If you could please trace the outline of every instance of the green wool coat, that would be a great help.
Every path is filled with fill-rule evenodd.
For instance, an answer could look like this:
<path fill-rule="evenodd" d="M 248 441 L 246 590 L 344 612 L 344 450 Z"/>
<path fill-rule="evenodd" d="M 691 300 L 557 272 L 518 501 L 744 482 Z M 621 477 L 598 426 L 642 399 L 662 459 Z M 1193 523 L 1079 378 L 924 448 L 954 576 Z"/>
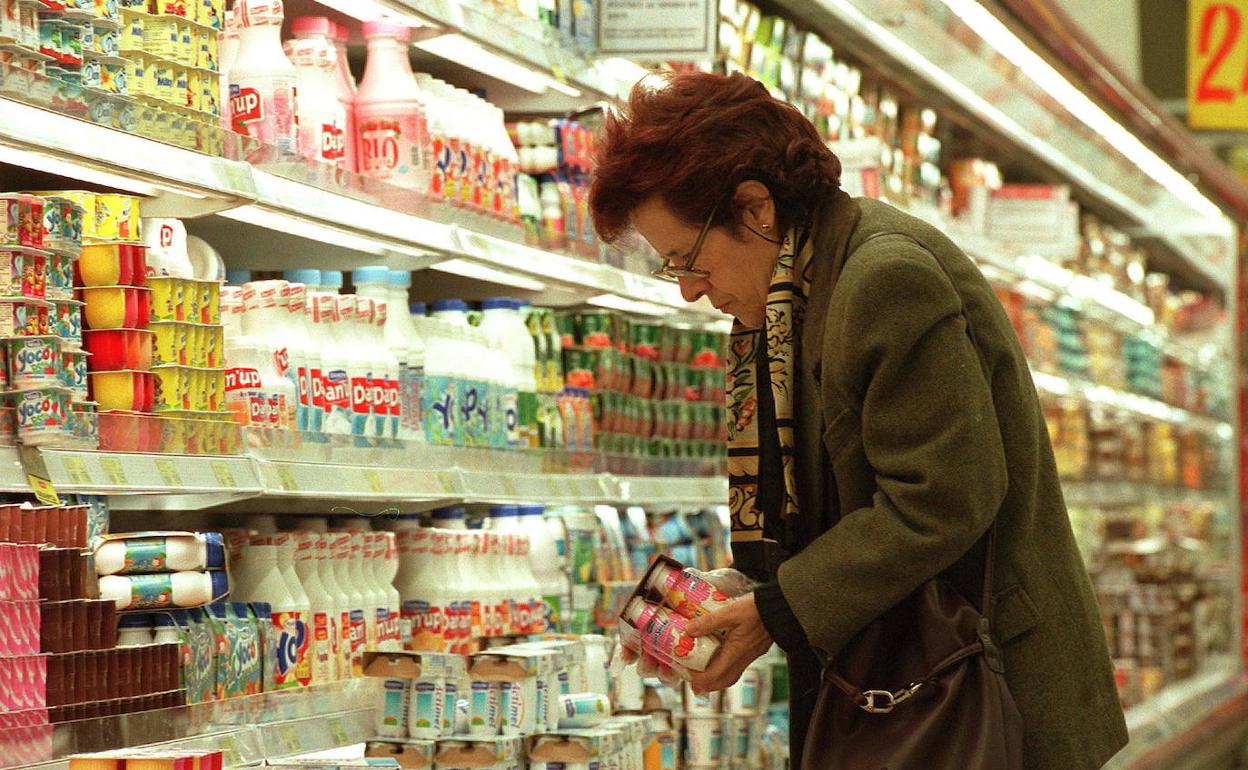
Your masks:
<path fill-rule="evenodd" d="M 796 476 L 801 509 L 789 527 L 791 556 L 778 567 L 779 586 L 819 658 L 835 656 L 863 627 L 930 578 L 942 573 L 978 603 L 983 548 L 975 548 L 995 519 L 999 529 L 993 634 L 1004 652 L 1007 682 L 1025 723 L 1025 766 L 1032 770 L 1090 770 L 1106 763 L 1128 740 L 1093 588 L 1074 540 L 1042 411 L 1022 348 L 996 295 L 972 261 L 940 231 L 887 205 L 839 193 L 816 217 L 814 270 L 798 352 Z M 987 382 L 960 310 L 959 293 L 990 376 Z M 874 232 L 885 234 L 853 251 Z"/>

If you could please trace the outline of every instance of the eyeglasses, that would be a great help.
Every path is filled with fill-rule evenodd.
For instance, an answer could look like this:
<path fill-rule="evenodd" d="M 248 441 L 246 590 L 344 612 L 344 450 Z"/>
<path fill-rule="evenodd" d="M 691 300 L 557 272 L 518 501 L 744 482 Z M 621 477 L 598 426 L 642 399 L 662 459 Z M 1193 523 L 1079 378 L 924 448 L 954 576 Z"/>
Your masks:
<path fill-rule="evenodd" d="M 653 277 L 675 282 L 682 278 L 704 278 L 709 276 L 709 271 L 695 268 L 695 264 L 719 207 L 718 200 L 713 207 L 690 251 L 685 259 L 683 267 L 678 267 L 669 261 L 652 272 Z"/>

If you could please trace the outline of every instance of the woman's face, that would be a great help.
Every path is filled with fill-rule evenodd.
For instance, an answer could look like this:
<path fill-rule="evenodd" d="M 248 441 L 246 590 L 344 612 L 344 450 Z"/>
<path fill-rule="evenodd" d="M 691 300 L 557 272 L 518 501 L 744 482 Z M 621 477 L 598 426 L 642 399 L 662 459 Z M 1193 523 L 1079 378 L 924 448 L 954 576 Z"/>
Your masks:
<path fill-rule="evenodd" d="M 740 233 L 733 233 L 726 227 L 713 227 L 708 232 L 693 267 L 708 273 L 707 277 L 685 277 L 678 279 L 685 301 L 694 302 L 704 296 L 720 311 L 732 315 L 748 328 L 762 328 L 765 320 L 766 298 L 781 246 L 767 238 L 779 239 L 773 203 L 765 186 L 756 182 L 744 182 L 737 188 L 736 203 L 745 223 L 752 229 L 740 228 Z M 682 268 L 699 235 L 700 226 L 687 224 L 671 212 L 657 195 L 641 203 L 633 212 L 633 223 L 638 231 L 664 259 Z"/>

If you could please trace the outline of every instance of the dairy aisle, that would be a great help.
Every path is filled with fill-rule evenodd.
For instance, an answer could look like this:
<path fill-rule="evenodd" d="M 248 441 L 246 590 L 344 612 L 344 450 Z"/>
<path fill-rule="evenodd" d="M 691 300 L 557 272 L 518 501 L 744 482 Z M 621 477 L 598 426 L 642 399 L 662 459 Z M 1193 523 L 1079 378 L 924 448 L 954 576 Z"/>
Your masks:
<path fill-rule="evenodd" d="M 647 68 L 595 52 L 596 3 L 465 0 L 0 0 L 0 400 L 0 614 L 0 768 L 311 766 L 433 767 L 437 768 L 781 769 L 787 766 L 787 667 L 776 649 L 749 668 L 737 686 L 708 698 L 618 669 L 619 631 L 657 618 L 681 628 L 680 603 L 629 604 L 660 553 L 700 570 L 729 564 L 724 400 L 727 317 L 648 273 L 662 262 L 639 238 L 607 247 L 589 226 L 587 192 L 601 102 L 624 95 Z M 1248 702 L 1243 669 L 1238 222 L 1248 211 L 1248 190 L 1174 132 L 1148 128 L 1152 102 L 1102 83 L 1116 111 L 1087 102 L 1073 73 L 1100 63 L 1086 51 L 1051 50 L 972 3 L 918 0 L 886 26 L 869 0 L 752 3 L 718 2 L 716 72 L 744 71 L 807 114 L 842 161 L 846 191 L 884 199 L 945 229 L 994 283 L 1033 368 L 1077 535 L 1095 586 L 1133 741 L 1111 767 L 1164 767 L 1176 757 L 1232 752 Z M 663 579 L 692 593 L 690 577 L 674 568 Z"/>

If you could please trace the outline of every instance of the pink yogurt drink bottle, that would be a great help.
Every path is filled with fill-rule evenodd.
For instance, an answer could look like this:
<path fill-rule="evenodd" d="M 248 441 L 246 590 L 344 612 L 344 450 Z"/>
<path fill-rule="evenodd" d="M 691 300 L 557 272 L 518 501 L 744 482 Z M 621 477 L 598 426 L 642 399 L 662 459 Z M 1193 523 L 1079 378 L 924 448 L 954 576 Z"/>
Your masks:
<path fill-rule="evenodd" d="M 290 31 L 295 41 L 309 41 L 327 46 L 332 58 L 332 71 L 333 93 L 345 113 L 345 125 L 343 131 L 342 155 L 338 162 L 342 169 L 354 172 L 358 170 L 354 108 L 355 82 L 351 75 L 346 50 L 348 31 L 345 25 L 338 24 L 325 17 L 300 16 L 292 19 Z"/>
<path fill-rule="evenodd" d="M 683 617 L 693 618 L 716 611 L 730 602 L 731 598 L 719 590 L 708 581 L 693 574 L 687 569 L 681 569 L 663 561 L 656 561 L 645 581 L 643 588 L 662 603 Z"/>
<path fill-rule="evenodd" d="M 719 639 L 712 637 L 691 637 L 684 632 L 688 619 L 664 607 L 652 604 L 639 597 L 634 597 L 625 608 L 623 618 L 640 633 L 643 651 L 666 663 L 693 671 L 704 671 L 719 646 Z"/>
<path fill-rule="evenodd" d="M 424 191 L 428 188 L 429 164 L 425 151 L 426 135 L 426 113 L 422 94 L 411 69 L 408 50 L 411 38 L 411 28 L 388 22 L 365 22 L 362 27 L 368 42 L 368 55 L 365 74 L 355 98 L 355 111 L 360 173 L 404 188 Z"/>
<path fill-rule="evenodd" d="M 264 160 L 275 161 L 292 160 L 298 158 L 297 71 L 282 49 L 280 35 L 284 9 L 281 0 L 243 0 L 234 8 L 240 27 L 238 50 L 229 74 L 230 86 L 229 112 L 232 130 L 257 140 L 266 146 L 259 156 Z"/>

